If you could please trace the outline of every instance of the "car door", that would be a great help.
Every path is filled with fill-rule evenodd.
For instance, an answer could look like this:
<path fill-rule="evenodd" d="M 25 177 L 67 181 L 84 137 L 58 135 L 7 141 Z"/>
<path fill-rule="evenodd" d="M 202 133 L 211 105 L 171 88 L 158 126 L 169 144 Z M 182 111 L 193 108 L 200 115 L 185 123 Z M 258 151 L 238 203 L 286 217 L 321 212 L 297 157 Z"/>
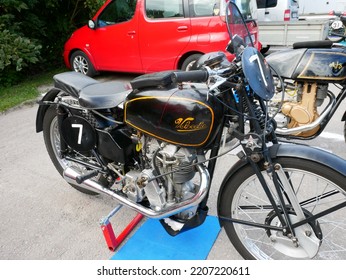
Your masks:
<path fill-rule="evenodd" d="M 188 1 L 178 0 L 144 0 L 144 13 L 139 19 L 139 29 L 140 51 L 144 72 L 151 72 L 177 68 L 175 64 L 179 56 L 190 41 L 191 32 L 190 23 L 190 18 L 185 15 L 184 11 L 187 7 L 184 8 L 184 4 Z"/>
<path fill-rule="evenodd" d="M 142 70 L 141 61 L 139 56 L 138 39 L 138 34 L 137 30 L 138 24 L 137 15 L 138 13 L 136 9 L 137 0 L 114 0 L 107 5 L 95 20 L 96 24 L 89 49 L 99 69 L 114 71 L 135 72 L 139 72 Z"/>

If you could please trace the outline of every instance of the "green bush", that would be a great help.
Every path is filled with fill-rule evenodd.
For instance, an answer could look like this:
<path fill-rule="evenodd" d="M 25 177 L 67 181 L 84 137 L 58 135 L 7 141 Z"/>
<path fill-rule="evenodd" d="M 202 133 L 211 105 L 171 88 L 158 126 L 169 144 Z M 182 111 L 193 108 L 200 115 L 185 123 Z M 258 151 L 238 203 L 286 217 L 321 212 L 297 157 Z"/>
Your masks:
<path fill-rule="evenodd" d="M 63 62 L 62 55 L 64 44 L 74 30 L 86 24 L 88 20 L 106 0 L 0 0 L 0 85 L 9 85 L 14 84 L 23 77 L 63 67 Z"/>
<path fill-rule="evenodd" d="M 20 35 L 13 33 L 8 30 L 1 30 L 3 26 L 0 26 L 0 85 L 9 85 L 15 83 L 21 77 L 15 72 L 19 72 L 33 64 L 39 62 L 41 45 L 34 42 L 28 38 L 23 37 Z"/>
<path fill-rule="evenodd" d="M 85 8 L 89 10 L 89 17 L 92 18 L 98 10 L 105 2 L 105 0 L 85 0 L 84 5 Z"/>

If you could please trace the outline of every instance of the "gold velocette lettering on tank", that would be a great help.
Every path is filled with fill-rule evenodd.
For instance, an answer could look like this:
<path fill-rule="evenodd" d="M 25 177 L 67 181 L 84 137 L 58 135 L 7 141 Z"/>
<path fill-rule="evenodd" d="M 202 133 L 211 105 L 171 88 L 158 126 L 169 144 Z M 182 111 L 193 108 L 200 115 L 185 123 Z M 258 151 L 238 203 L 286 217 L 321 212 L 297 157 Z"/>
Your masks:
<path fill-rule="evenodd" d="M 207 125 L 203 122 L 198 122 L 196 123 L 194 118 L 190 117 L 186 118 L 179 118 L 175 120 L 175 127 L 178 132 L 189 132 L 202 130 L 207 129 Z"/>

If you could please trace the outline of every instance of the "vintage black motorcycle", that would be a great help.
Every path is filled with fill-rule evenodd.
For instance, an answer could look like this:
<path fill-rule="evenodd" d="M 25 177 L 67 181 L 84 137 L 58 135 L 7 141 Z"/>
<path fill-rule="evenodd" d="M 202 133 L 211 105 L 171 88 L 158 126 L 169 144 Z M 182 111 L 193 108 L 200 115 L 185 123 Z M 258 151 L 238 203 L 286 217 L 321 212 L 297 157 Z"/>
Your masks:
<path fill-rule="evenodd" d="M 267 62 L 275 69 L 276 74 L 279 78 L 276 79 L 277 93 L 271 101 L 269 105 L 276 114 L 275 117 L 277 124 L 276 135 L 291 139 L 310 140 L 321 134 L 346 96 L 346 47 L 329 40 L 324 41 L 302 42 L 296 43 L 290 48 L 272 53 L 266 57 Z M 346 110 L 341 120 L 344 122 L 343 127 L 344 138 L 346 142 Z M 336 88 L 332 91 L 333 84 Z M 339 91 L 336 95 L 332 92 Z M 276 111 L 280 108 L 279 112 Z"/>
<path fill-rule="evenodd" d="M 346 240 L 344 236 L 346 225 L 346 167 L 345 160 L 324 151 L 303 145 L 279 143 L 275 134 L 276 122 L 269 114 L 267 106 L 275 91 L 271 70 L 261 54 L 251 46 L 251 38 L 240 12 L 230 0 L 227 5 L 227 18 L 231 40 L 226 49 L 237 56 L 231 64 L 222 54 L 206 59 L 204 69 L 186 72 L 167 71 L 139 76 L 131 82 L 131 87 L 118 82 L 100 82 L 75 72 L 62 73 L 55 76 L 55 87 L 46 94 L 40 102 L 36 124 L 37 132 L 42 131 L 48 152 L 56 168 L 71 185 L 82 192 L 91 194 L 102 193 L 115 199 L 120 203 L 150 218 L 159 219 L 169 234 L 175 235 L 202 224 L 208 213 L 208 199 L 217 159 L 236 147 L 241 148 L 238 153 L 239 161 L 230 168 L 219 189 L 217 208 L 219 220 L 236 249 L 247 259 L 346 259 Z M 216 70 L 210 69 L 214 63 L 223 64 Z M 223 143 L 230 149 L 222 149 Z"/>

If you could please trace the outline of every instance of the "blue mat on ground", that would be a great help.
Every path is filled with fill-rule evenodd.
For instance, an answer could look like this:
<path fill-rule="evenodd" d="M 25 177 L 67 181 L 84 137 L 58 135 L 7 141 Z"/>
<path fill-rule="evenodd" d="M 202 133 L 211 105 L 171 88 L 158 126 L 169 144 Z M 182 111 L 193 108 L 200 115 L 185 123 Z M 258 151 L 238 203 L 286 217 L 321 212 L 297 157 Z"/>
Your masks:
<path fill-rule="evenodd" d="M 121 247 L 119 251 L 114 254 L 111 260 L 202 260 L 206 259 L 220 231 L 220 227 L 217 217 L 212 216 L 208 216 L 205 221 L 201 226 L 179 234 L 173 237 L 168 234 L 159 222 L 159 220 L 151 219 L 146 220 L 142 225 L 126 243 Z"/>

